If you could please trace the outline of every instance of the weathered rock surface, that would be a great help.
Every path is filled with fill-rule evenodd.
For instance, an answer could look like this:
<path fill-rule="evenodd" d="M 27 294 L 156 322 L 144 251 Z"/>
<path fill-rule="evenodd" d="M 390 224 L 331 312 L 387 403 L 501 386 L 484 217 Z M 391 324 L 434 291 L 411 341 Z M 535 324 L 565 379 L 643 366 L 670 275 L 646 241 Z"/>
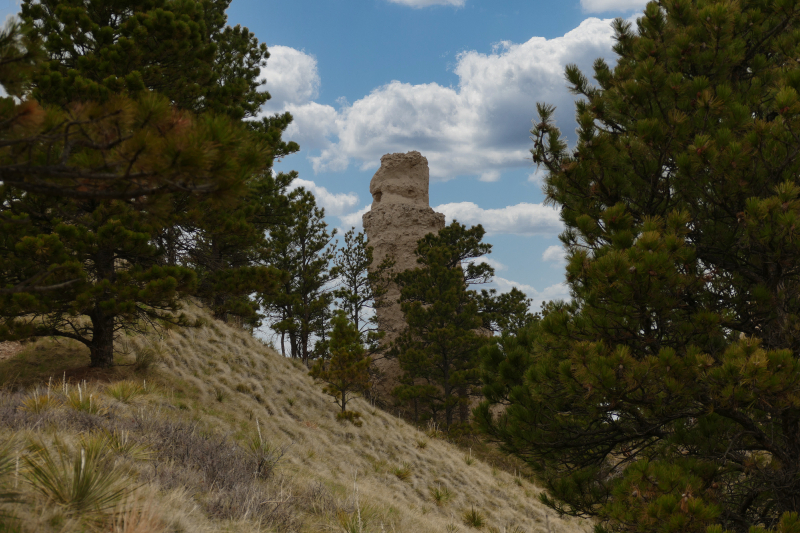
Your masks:
<path fill-rule="evenodd" d="M 363 215 L 363 225 L 368 238 L 369 245 L 373 247 L 373 265 L 378 265 L 388 256 L 393 256 L 395 260 L 394 272 L 399 272 L 418 267 L 414 253 L 419 239 L 430 233 L 435 233 L 445 226 L 445 215 L 434 211 L 429 205 L 429 171 L 427 159 L 418 152 L 413 152 L 388 154 L 381 157 L 381 166 L 370 181 L 370 192 L 373 198 L 371 210 Z M 391 285 L 386 296 L 387 301 L 396 303 L 378 308 L 377 313 L 379 328 L 386 333 L 383 341 L 384 345 L 391 343 L 405 326 L 405 321 L 397 300 L 399 296 L 399 287 Z M 397 382 L 400 371 L 396 361 L 379 358 L 374 362 L 384 377 L 376 386 L 379 395 L 385 397 Z"/>

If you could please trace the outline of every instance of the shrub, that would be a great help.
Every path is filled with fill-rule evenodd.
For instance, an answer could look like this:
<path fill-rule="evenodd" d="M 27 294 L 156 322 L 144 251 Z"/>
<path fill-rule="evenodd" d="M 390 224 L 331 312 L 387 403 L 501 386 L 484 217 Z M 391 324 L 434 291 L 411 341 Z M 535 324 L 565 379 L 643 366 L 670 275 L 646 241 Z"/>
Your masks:
<path fill-rule="evenodd" d="M 350 422 L 357 427 L 361 427 L 363 424 L 360 413 L 355 411 L 344 411 L 336 414 L 336 420 L 343 423 L 346 422 Z"/>

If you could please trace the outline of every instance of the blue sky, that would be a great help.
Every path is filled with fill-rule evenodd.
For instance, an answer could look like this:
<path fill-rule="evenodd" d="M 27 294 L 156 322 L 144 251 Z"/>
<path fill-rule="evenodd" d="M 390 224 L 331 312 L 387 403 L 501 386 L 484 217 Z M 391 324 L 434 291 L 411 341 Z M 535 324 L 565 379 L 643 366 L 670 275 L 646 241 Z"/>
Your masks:
<path fill-rule="evenodd" d="M 272 98 L 262 113 L 290 111 L 296 118 L 286 137 L 299 143 L 302 151 L 277 164 L 278 170 L 299 170 L 301 184 L 312 190 L 326 211 L 331 226 L 345 229 L 360 224 L 360 217 L 371 201 L 368 184 L 384 153 L 418 150 L 428 158 L 431 170 L 430 206 L 466 224 L 482 223 L 494 248 L 488 260 L 496 267 L 495 287 L 505 291 L 516 285 L 530 295 L 536 309 L 542 300 L 568 297 L 558 234 L 562 228 L 555 208 L 543 205 L 540 177 L 530 159 L 529 131 L 538 101 L 557 105 L 556 122 L 570 141 L 574 140 L 574 98 L 566 89 L 563 74 L 565 64 L 576 63 L 589 75 L 594 59 L 604 57 L 613 64 L 611 18 L 633 18 L 647 3 L 642 0 L 312 0 L 232 0 L 228 23 L 246 25 L 273 54 L 263 72 Z M 18 0 L 0 0 L 0 15 L 17 12 Z"/>

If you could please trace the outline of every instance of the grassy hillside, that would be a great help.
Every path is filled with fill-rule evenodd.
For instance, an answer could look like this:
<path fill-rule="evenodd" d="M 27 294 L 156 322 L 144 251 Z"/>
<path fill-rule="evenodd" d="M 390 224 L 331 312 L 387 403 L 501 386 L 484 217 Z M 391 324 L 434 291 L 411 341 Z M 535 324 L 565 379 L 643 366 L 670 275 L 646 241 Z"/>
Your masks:
<path fill-rule="evenodd" d="M 128 365 L 101 372 L 86 368 L 89 355 L 81 345 L 55 340 L 40 340 L 0 363 L 0 501 L 4 500 L 0 531 L 108 531 L 128 533 L 230 531 L 410 532 L 414 533 L 472 531 L 569 533 L 590 530 L 586 523 L 559 520 L 536 500 L 538 489 L 527 480 L 491 467 L 441 439 L 435 431 L 423 432 L 359 399 L 352 406 L 363 414 L 363 427 L 335 422 L 336 406 L 318 389 L 301 366 L 283 358 L 243 332 L 208 319 L 194 309 L 206 326 L 129 338 L 117 359 Z"/>

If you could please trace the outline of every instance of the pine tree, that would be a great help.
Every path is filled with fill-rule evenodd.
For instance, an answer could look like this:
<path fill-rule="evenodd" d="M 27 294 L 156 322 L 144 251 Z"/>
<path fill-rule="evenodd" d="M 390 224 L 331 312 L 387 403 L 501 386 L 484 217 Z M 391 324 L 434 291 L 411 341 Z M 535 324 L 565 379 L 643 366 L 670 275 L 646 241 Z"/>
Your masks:
<path fill-rule="evenodd" d="M 496 289 L 482 290 L 477 296 L 479 309 L 482 319 L 482 327 L 491 333 L 510 334 L 515 334 L 521 329 L 532 323 L 538 317 L 530 313 L 530 300 L 519 288 L 513 287 L 510 292 L 497 294 Z"/>
<path fill-rule="evenodd" d="M 168 96 L 179 108 L 200 113 L 207 111 L 230 115 L 234 120 L 255 115 L 270 94 L 257 90 L 261 83 L 256 80 L 269 55 L 265 44 L 260 44 L 245 27 L 226 28 L 228 0 L 173 1 L 161 0 L 22 0 L 21 18 L 32 27 L 32 39 L 42 41 L 47 54 L 52 60 L 42 65 L 34 75 L 34 98 L 39 102 L 63 107 L 74 101 L 103 101 L 116 94 L 125 93 L 135 96 L 142 91 L 155 91 Z"/>
<path fill-rule="evenodd" d="M 113 365 L 113 340 L 116 330 L 139 327 L 143 320 L 178 320 L 169 313 L 179 308 L 178 298 L 193 290 L 195 273 L 171 260 L 172 249 L 155 246 L 163 235 L 169 237 L 180 223 L 200 232 L 195 213 L 231 214 L 224 223 L 239 230 L 248 199 L 254 196 L 250 177 L 269 173 L 272 159 L 297 150 L 295 143 L 284 143 L 279 136 L 292 117 L 285 115 L 248 125 L 232 122 L 255 113 L 268 94 L 258 92 L 254 80 L 268 55 L 247 30 L 224 28 L 226 3 L 95 2 L 24 2 L 23 15 L 33 29 L 28 34 L 42 39 L 50 60 L 32 69 L 33 96 L 49 105 L 42 113 L 46 133 L 14 144 L 5 152 L 3 220 L 15 223 L 15 237 L 24 237 L 27 243 L 44 242 L 66 264 L 47 266 L 47 282 L 56 287 L 69 282 L 69 290 L 47 295 L 29 290 L 31 279 L 41 283 L 42 256 L 22 256 L 9 240 L 3 262 L 5 291 L 13 301 L 3 307 L 5 335 L 59 335 L 74 338 L 90 346 L 93 367 Z M 243 301 L 242 293 L 255 285 L 274 285 L 274 269 L 229 263 L 214 272 L 211 286 L 225 292 L 226 310 L 252 316 L 252 301 Z M 251 247 L 264 241 L 257 231 L 248 228 L 237 236 L 251 235 Z M 186 111 L 170 109 L 169 101 L 181 108 L 204 113 L 195 123 Z M 225 52 L 224 64 L 215 53 L 221 45 Z M 52 125 L 60 113 L 69 120 Z M 153 93 L 154 89 L 165 93 L 169 102 Z M 62 278 L 69 269 L 73 279 Z M 246 77 L 235 81 L 234 74 Z"/>
<path fill-rule="evenodd" d="M 34 38 L 41 39 L 51 60 L 34 74 L 34 95 L 41 101 L 62 106 L 69 102 L 91 100 L 103 101 L 120 91 L 133 96 L 152 90 L 167 96 L 177 107 L 198 113 L 211 112 L 237 120 L 253 118 L 270 95 L 258 89 L 265 83 L 258 80 L 270 54 L 247 28 L 226 26 L 229 0 L 211 0 L 174 2 L 130 0 L 121 3 L 102 0 L 59 2 L 26 0 L 22 6 L 22 17 L 32 25 Z M 253 261 L 263 246 L 264 218 L 274 198 L 265 196 L 264 182 L 268 180 L 273 161 L 299 150 L 296 144 L 280 139 L 292 118 L 287 114 L 243 122 L 266 148 L 260 154 L 263 172 L 250 180 L 241 180 L 238 202 L 221 204 L 216 197 L 208 197 L 200 202 L 180 194 L 174 196 L 171 220 L 155 238 L 164 250 L 167 267 L 182 263 L 198 271 L 201 296 L 219 317 L 235 315 L 237 321 L 256 325 L 255 301 L 247 296 L 253 287 L 275 283 L 274 275 Z"/>
<path fill-rule="evenodd" d="M 198 289 L 196 294 L 207 304 L 216 318 L 235 322 L 252 330 L 261 324 L 260 303 L 256 293 L 268 295 L 276 291 L 281 275 L 277 268 L 264 262 L 269 254 L 267 233 L 278 224 L 293 224 L 285 218 L 289 200 L 286 195 L 286 189 L 297 173 L 273 175 L 269 172 L 253 177 L 248 183 L 248 194 L 235 209 L 224 212 L 212 209 L 204 210 L 202 205 L 192 213 L 192 223 L 183 225 L 176 234 L 190 241 L 182 249 L 182 259 L 185 264 L 192 267 L 198 274 Z"/>
<path fill-rule="evenodd" d="M 333 240 L 336 230 L 329 233 L 324 218 L 324 210 L 317 207 L 314 196 L 302 187 L 289 192 L 289 206 L 284 223 L 280 223 L 271 229 L 265 263 L 282 270 L 283 276 L 274 293 L 261 295 L 271 328 L 281 335 L 281 351 L 286 356 L 286 336 L 289 341 L 289 356 L 300 359 L 307 367 L 314 354 L 314 338 L 324 336 L 327 330 L 333 296 L 330 285 L 332 278 L 330 266 L 335 253 Z"/>
<path fill-rule="evenodd" d="M 550 492 L 545 501 L 562 513 L 597 518 L 597 531 L 762 531 L 795 531 L 800 489 L 800 358 L 800 269 L 798 155 L 800 68 L 800 3 L 792 1 L 716 1 L 665 0 L 648 4 L 634 31 L 625 21 L 615 20 L 617 64 L 613 69 L 600 59 L 594 65 L 595 87 L 572 65 L 565 71 L 572 91 L 583 97 L 577 102 L 578 145 L 570 151 L 552 121 L 552 107 L 539 105 L 540 118 L 532 132 L 534 161 L 547 167 L 546 194 L 561 210 L 568 256 L 567 277 L 575 303 L 549 307 L 537 329 L 484 354 L 487 400 L 475 414 L 486 431 L 540 472 Z M 492 416 L 491 403 L 507 403 L 502 415 Z"/>
<path fill-rule="evenodd" d="M 359 413 L 351 411 L 347 413 L 347 405 L 350 400 L 367 391 L 370 387 L 369 365 L 371 361 L 361 341 L 362 336 L 355 324 L 351 322 L 343 311 L 336 311 L 331 320 L 331 330 L 327 354 L 313 365 L 310 372 L 311 377 L 318 381 L 325 383 L 324 392 L 332 396 L 342 411 L 336 417 L 341 420 L 347 419 L 360 426 Z"/>
<path fill-rule="evenodd" d="M 480 225 L 469 229 L 455 221 L 435 235 L 430 234 L 420 240 L 416 252 L 420 267 L 400 273 L 397 277 L 401 290 L 400 303 L 407 325 L 390 353 L 397 357 L 402 370 L 401 383 L 393 392 L 399 400 L 412 402 L 415 409 L 415 418 L 419 418 L 419 407 L 426 411 L 425 416 L 442 417 L 446 427 L 450 428 L 458 414 L 464 423 L 471 390 L 477 384 L 478 350 L 487 337 L 478 331 L 482 324 L 476 297 L 467 287 L 471 284 L 489 281 L 493 271 L 489 264 L 467 261 L 490 253 L 491 245 L 481 242 L 485 232 Z"/>
<path fill-rule="evenodd" d="M 390 273 L 395 261 L 390 257 L 385 258 L 379 265 L 372 269 L 373 255 L 373 248 L 367 244 L 366 235 L 362 232 L 356 233 L 354 227 L 344 234 L 344 246 L 338 250 L 333 260 L 334 266 L 330 274 L 338 279 L 339 287 L 332 293 L 337 300 L 336 304 L 360 332 L 362 341 L 370 353 L 376 352 L 383 333 L 378 331 L 376 309 L 387 304 L 385 298 L 391 278 Z"/>

